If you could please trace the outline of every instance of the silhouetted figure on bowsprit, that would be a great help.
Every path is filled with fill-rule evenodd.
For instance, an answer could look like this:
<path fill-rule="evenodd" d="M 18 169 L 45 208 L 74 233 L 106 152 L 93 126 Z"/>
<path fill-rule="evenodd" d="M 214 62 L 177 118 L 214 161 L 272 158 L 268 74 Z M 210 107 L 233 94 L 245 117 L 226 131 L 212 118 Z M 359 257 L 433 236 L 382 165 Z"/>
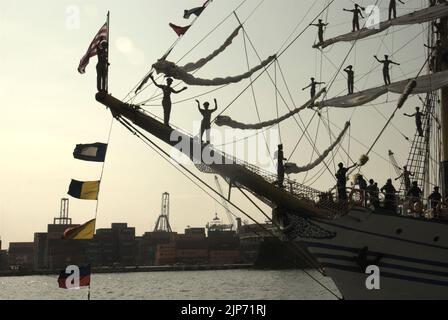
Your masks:
<path fill-rule="evenodd" d="M 324 33 L 324 28 L 330 24 L 328 23 L 324 23 L 323 24 L 322 19 L 319 19 L 317 24 L 311 24 L 309 25 L 318 27 L 318 35 L 319 43 L 323 43 L 324 41 L 323 35 Z"/>
<path fill-rule="evenodd" d="M 314 77 L 311 78 L 311 83 L 306 87 L 302 88 L 302 91 L 308 89 L 306 88 L 310 88 L 310 96 L 312 100 L 316 95 L 316 89 L 317 85 L 324 84 L 326 83 L 324 82 L 316 82 Z M 310 107 L 314 107 L 314 103 L 312 103 Z"/>
<path fill-rule="evenodd" d="M 164 85 L 159 85 L 155 80 L 152 74 L 152 72 L 149 76 L 152 81 L 154 85 L 163 90 L 163 95 L 162 104 L 164 112 L 164 122 L 165 126 L 169 126 L 170 116 L 172 104 L 171 99 L 171 94 L 173 93 L 177 94 L 187 89 L 187 87 L 185 87 L 179 90 L 176 90 L 171 87 L 173 80 L 172 78 L 167 78 L 166 83 L 168 84 Z"/>
<path fill-rule="evenodd" d="M 403 171 L 401 175 L 394 180 L 397 180 L 403 177 L 403 180 L 405 188 L 405 192 L 407 193 L 411 187 L 411 182 L 410 177 L 414 175 L 415 174 L 409 171 L 408 170 L 406 165 L 404 166 L 403 167 Z"/>
<path fill-rule="evenodd" d="M 361 16 L 361 18 L 365 18 L 364 17 L 362 14 L 362 10 L 365 11 L 365 8 L 361 7 L 357 4 L 355 4 L 355 8 L 351 10 L 343 8 L 344 11 L 352 12 L 353 14 L 352 28 L 352 32 L 358 31 L 360 30 L 359 21 L 359 16 Z"/>
<path fill-rule="evenodd" d="M 214 99 L 215 107 L 214 109 L 209 109 L 210 105 L 208 101 L 203 104 L 204 109 L 201 109 L 200 104 L 200 103 L 197 99 L 196 101 L 198 105 L 198 109 L 201 114 L 202 114 L 203 118 L 201 122 L 200 133 L 200 139 L 202 142 L 203 135 L 205 131 L 206 135 L 206 144 L 210 144 L 210 137 L 211 121 L 211 117 L 212 113 L 216 111 L 218 109 L 217 105 L 217 101 L 218 100 Z"/>
<path fill-rule="evenodd" d="M 385 194 L 384 208 L 388 210 L 390 210 L 396 212 L 396 207 L 395 198 L 396 190 L 392 183 L 392 179 L 387 179 L 387 183 L 379 190 Z"/>
<path fill-rule="evenodd" d="M 108 58 L 108 45 L 106 41 L 102 41 L 98 46 L 97 51 L 98 49 L 97 57 L 98 55 L 98 62 L 96 66 L 97 74 L 97 90 L 100 92 L 108 92 L 108 68 L 110 64 L 109 65 Z"/>
<path fill-rule="evenodd" d="M 396 2 L 396 0 L 390 0 L 389 7 L 389 20 L 393 19 L 391 18 L 396 19 L 397 15 Z M 397 0 L 402 4 L 406 4 L 400 0 Z"/>
<path fill-rule="evenodd" d="M 390 75 L 389 68 L 390 64 L 394 64 L 399 66 L 401 64 L 391 61 L 393 60 L 389 60 L 389 56 L 387 55 L 384 56 L 384 60 L 379 60 L 377 56 L 375 55 L 374 57 L 378 62 L 383 64 L 383 77 L 385 84 L 386 85 L 390 85 L 391 81 L 390 79 Z"/>
<path fill-rule="evenodd" d="M 347 73 L 347 77 L 348 93 L 349 95 L 354 93 L 354 72 L 353 67 L 354 66 L 350 65 L 343 70 Z"/>
<path fill-rule="evenodd" d="M 410 115 L 406 113 L 402 114 L 405 116 L 410 117 L 415 117 L 415 120 L 417 131 L 420 137 L 422 137 L 424 136 L 423 131 L 422 125 L 423 125 L 422 119 L 425 115 L 421 112 L 419 107 L 417 107 L 415 108 L 416 112 L 414 114 Z"/>
<path fill-rule="evenodd" d="M 276 183 L 280 188 L 284 188 L 284 178 L 285 172 L 284 161 L 288 161 L 287 160 L 284 156 L 283 146 L 281 143 L 279 146 L 278 144 L 278 149 L 275 153 L 275 157 L 277 160 L 277 181 L 275 181 L 275 185 Z"/>
<path fill-rule="evenodd" d="M 339 200 L 343 201 L 347 200 L 346 186 L 347 176 L 348 171 L 353 168 L 357 165 L 356 163 L 351 166 L 347 168 L 344 167 L 343 163 L 339 163 L 338 166 L 339 168 L 335 175 L 337 180 L 337 184 L 338 196 Z"/>

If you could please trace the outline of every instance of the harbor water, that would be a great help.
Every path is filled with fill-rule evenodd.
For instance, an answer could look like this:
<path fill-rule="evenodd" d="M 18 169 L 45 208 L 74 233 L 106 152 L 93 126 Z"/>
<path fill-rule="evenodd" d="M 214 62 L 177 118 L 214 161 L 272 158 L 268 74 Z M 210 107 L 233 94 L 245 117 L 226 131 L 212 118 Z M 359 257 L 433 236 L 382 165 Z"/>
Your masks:
<path fill-rule="evenodd" d="M 264 270 L 219 270 L 217 271 L 191 271 L 97 274 L 92 274 L 91 287 L 91 299 L 112 300 L 118 299 L 123 300 L 305 300 L 310 299 L 321 300 L 336 299 L 333 295 L 311 278 L 302 270 L 284 270 L 280 271 Z M 87 299 L 88 289 L 70 290 L 58 289 L 57 275 L 47 276 L 4 277 L 0 279 L 0 300 L 80 300 Z M 309 271 L 310 274 L 334 292 L 338 292 L 333 282 L 328 277 L 324 277 L 315 271 Z"/>

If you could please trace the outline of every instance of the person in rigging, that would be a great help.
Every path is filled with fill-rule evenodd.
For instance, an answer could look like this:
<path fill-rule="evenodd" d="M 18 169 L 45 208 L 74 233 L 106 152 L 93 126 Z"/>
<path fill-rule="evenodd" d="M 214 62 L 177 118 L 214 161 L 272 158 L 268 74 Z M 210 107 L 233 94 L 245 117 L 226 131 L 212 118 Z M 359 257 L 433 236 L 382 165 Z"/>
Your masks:
<path fill-rule="evenodd" d="M 348 200 L 347 199 L 346 186 L 347 177 L 347 173 L 350 169 L 354 168 L 357 164 L 356 163 L 351 166 L 347 168 L 344 167 L 343 163 L 339 163 L 338 166 L 339 168 L 335 175 L 337 180 L 337 188 L 339 200 L 344 201 Z"/>
<path fill-rule="evenodd" d="M 395 198 L 396 190 L 392 183 L 392 179 L 387 179 L 387 183 L 379 190 L 385 194 L 385 203 L 384 208 L 388 210 L 395 211 L 396 211 L 396 207 Z"/>
<path fill-rule="evenodd" d="M 429 46 L 425 44 L 423 45 L 428 49 L 432 50 L 431 55 L 430 65 L 429 66 L 431 71 L 435 72 L 440 71 L 441 63 L 442 62 L 447 63 L 447 60 L 445 52 L 442 45 L 441 40 L 437 40 L 435 44 L 435 46 Z"/>
<path fill-rule="evenodd" d="M 415 117 L 415 119 L 417 131 L 420 137 L 424 137 L 422 125 L 423 124 L 422 119 L 425 115 L 421 112 L 419 107 L 417 107 L 415 108 L 416 112 L 414 114 L 410 115 L 406 113 L 402 114 L 405 116 L 410 117 Z"/>
<path fill-rule="evenodd" d="M 317 85 L 324 84 L 326 83 L 324 82 L 316 82 L 314 77 L 311 78 L 311 83 L 306 87 L 302 88 L 302 92 L 303 91 L 308 88 L 310 88 L 310 96 L 312 100 L 316 95 L 316 89 Z M 313 107 L 314 105 L 314 103 L 312 103 L 310 107 Z"/>
<path fill-rule="evenodd" d="M 353 14 L 352 28 L 352 32 L 358 31 L 360 30 L 359 21 L 359 16 L 361 16 L 361 18 L 365 18 L 364 17 L 361 10 L 365 11 L 365 8 L 361 7 L 357 4 L 355 4 L 355 8 L 351 10 L 343 8 L 344 11 L 352 12 Z"/>
<path fill-rule="evenodd" d="M 375 55 L 374 57 L 378 62 L 383 64 L 383 77 L 385 84 L 386 85 L 390 85 L 391 81 L 390 79 L 390 75 L 389 68 L 390 64 L 394 64 L 399 66 L 401 64 L 391 61 L 393 60 L 389 60 L 389 56 L 387 55 L 384 56 L 384 60 L 379 60 L 377 56 Z"/>
<path fill-rule="evenodd" d="M 401 175 L 395 179 L 395 181 L 401 178 L 403 178 L 404 185 L 405 187 L 406 194 L 411 187 L 411 182 L 410 177 L 415 175 L 411 172 L 407 170 L 407 165 L 403 166 L 403 171 Z"/>
<path fill-rule="evenodd" d="M 354 93 L 354 72 L 353 67 L 354 66 L 350 65 L 343 70 L 347 73 L 348 95 L 349 93 L 349 95 Z"/>
<path fill-rule="evenodd" d="M 198 109 L 201 114 L 203 118 L 201 122 L 200 132 L 200 136 L 201 142 L 205 131 L 206 135 L 206 144 L 210 144 L 210 137 L 211 121 L 211 117 L 212 113 L 216 111 L 218 108 L 216 99 L 214 99 L 215 107 L 214 109 L 209 109 L 210 105 L 208 101 L 203 104 L 204 109 L 201 109 L 200 104 L 200 103 L 197 99 L 196 101 L 198 105 Z"/>
<path fill-rule="evenodd" d="M 108 58 L 108 46 L 107 41 L 101 41 L 99 45 L 98 46 L 98 52 L 97 54 L 98 58 L 98 62 L 96 66 L 97 74 L 97 90 L 100 92 L 107 92 L 108 90 L 108 68 L 110 64 L 109 65 Z"/>
<path fill-rule="evenodd" d="M 275 181 L 275 185 L 276 183 L 280 188 L 284 188 L 284 178 L 285 172 L 284 161 L 285 161 L 289 160 L 284 157 L 283 145 L 281 143 L 279 146 L 278 144 L 278 149 L 275 153 L 275 157 L 277 160 L 277 181 Z"/>
<path fill-rule="evenodd" d="M 171 78 L 167 78 L 166 83 L 168 84 L 164 85 L 159 85 L 155 80 L 152 73 L 149 76 L 152 81 L 154 85 L 161 89 L 162 89 L 163 93 L 162 106 L 163 106 L 164 114 L 164 122 L 165 126 L 169 126 L 170 116 L 172 104 L 171 99 L 171 94 L 173 93 L 177 94 L 187 89 L 187 87 L 185 87 L 179 90 L 176 90 L 172 88 L 173 79 Z"/>
<path fill-rule="evenodd" d="M 393 14 L 393 19 L 396 19 L 397 15 L 396 2 L 396 0 L 390 0 L 389 7 L 389 20 L 391 20 Z M 406 4 L 400 0 L 397 0 L 402 4 Z"/>
<path fill-rule="evenodd" d="M 323 24 L 322 19 L 319 19 L 317 24 L 310 24 L 310 26 L 314 26 L 318 27 L 318 35 L 319 43 L 323 43 L 324 41 L 323 36 L 324 32 L 324 28 L 330 24 L 328 23 L 324 23 Z"/>

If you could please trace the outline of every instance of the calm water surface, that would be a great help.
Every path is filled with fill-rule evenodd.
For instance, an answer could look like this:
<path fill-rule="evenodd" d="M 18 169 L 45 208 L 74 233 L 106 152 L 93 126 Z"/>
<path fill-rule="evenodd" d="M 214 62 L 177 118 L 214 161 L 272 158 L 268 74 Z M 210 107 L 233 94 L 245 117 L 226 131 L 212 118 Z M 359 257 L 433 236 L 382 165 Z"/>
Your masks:
<path fill-rule="evenodd" d="M 176 300 L 180 299 L 191 300 L 231 300 L 291 300 L 314 299 L 334 299 L 334 297 L 303 272 L 299 270 L 275 271 L 243 270 L 226 270 L 222 271 L 191 271 L 132 273 L 118 274 L 92 274 L 91 291 L 91 299 L 157 300 Z M 27 277 L 8 277 L 0 278 L 0 300 L 11 299 L 63 300 L 74 299 L 87 299 L 87 289 L 75 290 L 58 289 L 57 276 L 29 276 Z M 323 277 L 315 271 L 308 271 L 333 291 L 338 292 L 331 279 Z"/>

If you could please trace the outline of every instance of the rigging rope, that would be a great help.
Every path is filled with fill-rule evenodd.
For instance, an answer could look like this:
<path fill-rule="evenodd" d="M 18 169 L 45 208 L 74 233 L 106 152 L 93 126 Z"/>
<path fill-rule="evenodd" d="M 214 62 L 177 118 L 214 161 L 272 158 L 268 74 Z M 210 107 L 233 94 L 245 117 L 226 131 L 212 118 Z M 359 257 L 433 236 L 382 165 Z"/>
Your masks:
<path fill-rule="evenodd" d="M 210 185 L 179 162 L 168 153 L 160 147 L 148 137 L 144 134 L 138 129 L 133 126 L 129 121 L 120 117 L 116 119 L 126 128 L 135 135 L 140 136 L 138 137 L 145 140 L 168 159 L 176 164 L 193 177 L 214 193 L 220 198 L 227 202 L 234 207 L 257 225 L 263 229 L 269 234 L 277 239 L 277 235 L 270 230 L 265 227 L 254 219 L 242 209 L 231 201 L 227 199 L 212 187 Z M 323 288 L 334 296 L 338 299 L 342 299 L 338 295 L 313 276 L 306 270 L 302 268 L 302 271 Z M 310 260 L 314 265 L 316 270 L 324 276 L 323 272 L 315 262 Z M 303 259 L 307 259 L 307 257 L 302 254 Z"/>

